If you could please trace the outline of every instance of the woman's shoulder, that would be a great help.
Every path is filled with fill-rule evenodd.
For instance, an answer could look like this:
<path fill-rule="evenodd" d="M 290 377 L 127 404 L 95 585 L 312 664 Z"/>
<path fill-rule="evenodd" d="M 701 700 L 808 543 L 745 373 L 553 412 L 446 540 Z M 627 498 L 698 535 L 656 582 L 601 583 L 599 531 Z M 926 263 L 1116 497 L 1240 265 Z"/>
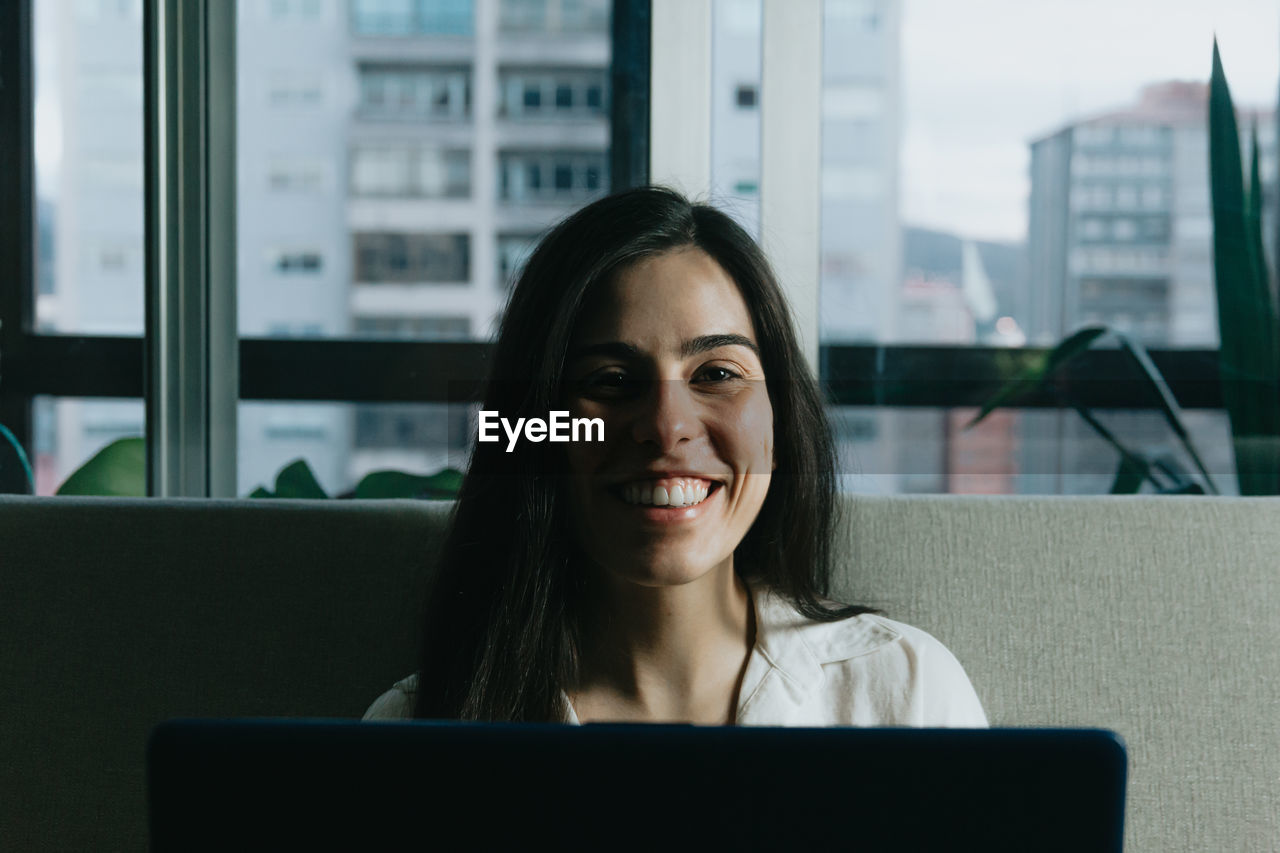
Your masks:
<path fill-rule="evenodd" d="M 374 701 L 362 717 L 363 720 L 400 720 L 413 718 L 417 684 L 417 674 L 412 674 L 398 681 Z"/>

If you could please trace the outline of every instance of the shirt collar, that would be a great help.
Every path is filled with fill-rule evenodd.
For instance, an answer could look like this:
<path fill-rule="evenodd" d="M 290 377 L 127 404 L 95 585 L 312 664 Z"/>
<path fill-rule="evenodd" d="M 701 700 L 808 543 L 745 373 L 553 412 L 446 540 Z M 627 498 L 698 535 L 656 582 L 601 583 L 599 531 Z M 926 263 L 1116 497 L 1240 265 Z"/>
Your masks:
<path fill-rule="evenodd" d="M 751 588 L 756 620 L 756 640 L 740 687 L 737 723 L 782 723 L 820 689 L 825 680 L 820 659 L 800 631 L 806 620 L 788 601 L 767 587 Z"/>

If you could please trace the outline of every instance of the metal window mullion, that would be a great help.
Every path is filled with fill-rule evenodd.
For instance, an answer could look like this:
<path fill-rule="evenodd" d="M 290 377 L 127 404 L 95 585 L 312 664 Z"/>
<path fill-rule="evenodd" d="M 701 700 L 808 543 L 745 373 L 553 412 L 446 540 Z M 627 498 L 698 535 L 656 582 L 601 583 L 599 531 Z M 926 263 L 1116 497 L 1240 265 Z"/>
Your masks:
<path fill-rule="evenodd" d="M 235 4 L 206 0 L 146 0 L 144 78 L 146 90 L 146 384 L 148 493 L 154 496 L 230 496 L 235 494 L 235 425 L 238 384 L 235 295 L 235 75 L 234 48 Z"/>
<path fill-rule="evenodd" d="M 819 323 L 821 176 L 822 6 L 820 0 L 764 0 L 762 28 L 761 153 L 761 239 L 789 299 L 803 350 L 816 376 L 819 364 Z"/>

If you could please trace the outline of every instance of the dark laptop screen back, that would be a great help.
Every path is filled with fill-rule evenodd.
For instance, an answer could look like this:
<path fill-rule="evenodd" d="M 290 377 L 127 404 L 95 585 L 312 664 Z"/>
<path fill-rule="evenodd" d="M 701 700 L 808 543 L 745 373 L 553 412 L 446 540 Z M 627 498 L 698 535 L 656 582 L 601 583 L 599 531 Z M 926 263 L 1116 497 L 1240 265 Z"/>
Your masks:
<path fill-rule="evenodd" d="M 389 845 L 444 849 L 525 848 L 550 843 L 564 849 L 669 848 L 967 850 L 1120 851 L 1127 758 L 1117 736 L 1102 730 L 819 729 L 626 725 L 558 726 L 296 721 L 175 721 L 156 728 L 148 748 L 152 850 L 233 849 L 294 849 L 315 846 L 389 850 Z"/>

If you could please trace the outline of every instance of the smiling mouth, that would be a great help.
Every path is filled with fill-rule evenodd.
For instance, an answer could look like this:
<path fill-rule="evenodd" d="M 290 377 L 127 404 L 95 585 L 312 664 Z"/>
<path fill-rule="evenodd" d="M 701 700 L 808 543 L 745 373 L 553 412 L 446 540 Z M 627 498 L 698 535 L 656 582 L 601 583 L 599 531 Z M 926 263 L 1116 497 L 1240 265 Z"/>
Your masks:
<path fill-rule="evenodd" d="M 686 509 L 701 504 L 717 491 L 723 484 L 718 481 L 681 477 L 619 484 L 609 488 L 610 493 L 628 505 L 639 507 Z"/>

